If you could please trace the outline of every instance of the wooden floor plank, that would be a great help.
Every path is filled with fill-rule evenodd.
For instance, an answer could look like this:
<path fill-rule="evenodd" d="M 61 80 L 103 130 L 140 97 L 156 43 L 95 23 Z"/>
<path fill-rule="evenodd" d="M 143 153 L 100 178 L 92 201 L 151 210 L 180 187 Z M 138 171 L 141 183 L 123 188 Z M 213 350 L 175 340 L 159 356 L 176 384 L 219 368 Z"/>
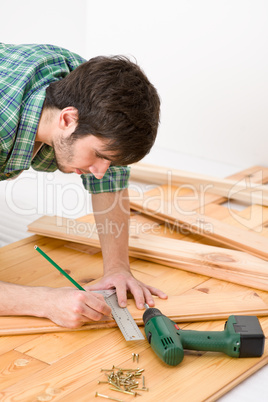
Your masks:
<path fill-rule="evenodd" d="M 9 265 L 9 254 L 2 257 L 0 249 L 2 271 L 0 273 L 1 280 L 15 283 L 23 285 L 40 286 L 50 286 L 54 287 L 65 286 L 70 286 L 70 283 L 50 264 L 39 254 L 33 248 L 36 242 L 34 238 L 27 246 L 27 250 L 29 257 L 24 259 L 23 256 L 28 254 L 23 251 L 19 248 L 16 253 L 16 259 L 17 263 L 13 265 Z M 103 265 L 102 258 L 100 253 L 91 256 L 77 252 L 64 248 L 66 242 L 62 241 L 58 242 L 56 240 L 56 245 L 54 249 L 45 242 L 41 246 L 62 268 L 67 270 L 78 282 L 85 284 L 101 276 L 103 271 Z M 79 263 L 77 263 L 77 257 L 79 254 Z M 54 241 L 52 238 L 49 243 Z M 19 262 L 19 270 L 18 267 L 18 260 Z"/>
<path fill-rule="evenodd" d="M 182 241 L 155 236 L 148 234 L 138 235 L 130 233 L 129 240 L 129 252 L 134 256 L 155 261 L 156 260 L 164 261 L 169 265 L 191 271 L 197 273 L 214 277 L 264 290 L 268 290 L 268 263 L 247 253 L 239 251 L 231 251 L 228 249 L 218 248 L 197 244 L 193 245 L 189 242 Z M 59 236 L 64 239 L 77 241 L 92 245 L 98 245 L 99 241 L 97 235 L 90 237 L 92 232 L 88 224 L 85 224 L 83 235 L 78 234 L 75 230 L 74 234 L 68 232 L 69 220 L 65 219 L 62 227 L 56 226 L 54 217 L 42 217 L 31 225 L 31 229 L 39 233 L 48 234 L 55 237 Z M 261 236 L 257 236 L 255 245 L 259 251 L 265 245 L 267 251 L 266 239 Z M 240 243 L 250 243 L 246 236 L 252 237 L 252 232 L 243 231 L 243 239 Z M 239 239 L 238 233 L 235 233 L 231 236 L 237 235 L 236 238 Z M 232 226 L 232 231 L 236 230 Z M 218 226 L 222 223 L 219 221 Z"/>
<path fill-rule="evenodd" d="M 64 242 L 61 240 L 57 240 L 42 236 L 35 235 L 19 241 L 8 245 L 0 249 L 1 262 L 0 273 L 1 276 L 3 271 L 17 265 L 18 263 L 18 255 L 21 263 L 26 262 L 32 261 L 34 255 L 33 251 L 33 247 L 36 243 L 40 248 L 45 247 L 50 250 L 54 249 L 61 246 Z"/>
<path fill-rule="evenodd" d="M 11 350 L 8 352 L 0 355 L 0 391 L 7 387 L 11 386 L 19 381 L 29 378 L 33 375 L 48 366 L 47 364 L 17 351 Z"/>
<path fill-rule="evenodd" d="M 246 231 L 240 228 L 229 225 L 217 219 L 208 217 L 204 215 L 195 213 L 187 215 L 183 213 L 171 202 L 164 202 L 160 206 L 157 200 L 150 199 L 150 202 L 146 203 L 147 195 L 145 195 L 144 200 L 138 201 L 134 198 L 130 199 L 131 207 L 136 210 L 142 211 L 150 216 L 156 216 L 164 221 L 170 222 L 179 226 L 184 227 L 194 233 L 201 234 L 202 236 L 214 239 L 228 247 L 236 248 L 238 250 L 244 251 L 260 257 L 267 260 L 268 258 L 267 246 L 261 237 L 255 233 Z"/>
<path fill-rule="evenodd" d="M 171 401 L 178 400 L 187 402 L 190 401 L 203 401 L 216 393 L 219 388 L 231 389 L 231 384 L 234 378 L 234 372 L 237 377 L 252 369 L 256 364 L 260 367 L 268 362 L 268 345 L 266 345 L 265 356 L 263 359 L 256 358 L 250 359 L 241 359 L 231 358 L 220 353 L 187 351 L 183 361 L 176 367 L 168 367 L 160 360 L 154 358 L 151 348 L 148 348 L 140 352 L 140 367 L 145 368 L 144 372 L 147 386 L 150 390 L 142 395 L 142 401 L 149 401 L 156 400 Z M 98 385 L 97 381 L 104 380 L 104 376 L 100 372 L 98 377 L 87 384 L 83 387 L 79 388 L 63 398 L 58 398 L 67 402 L 75 400 L 84 401 L 94 397 L 96 391 L 115 397 L 116 393 L 112 393 L 106 385 Z M 187 329 L 208 330 L 222 330 L 225 323 L 221 322 L 215 323 L 198 323 L 187 327 Z M 119 366 L 131 365 L 130 359 L 126 362 L 120 362 Z M 124 400 L 134 400 L 129 397 L 124 395 Z M 161 381 L 156 373 L 160 373 Z M 267 334 L 267 323 L 265 329 Z M 223 373 L 222 377 L 219 373 Z"/>
<path fill-rule="evenodd" d="M 173 389 L 173 400 L 180 400 L 180 391 L 178 385 L 180 381 L 180 372 L 182 367 L 185 367 L 185 365 L 194 364 L 202 354 L 194 352 L 190 354 L 186 354 L 183 361 L 179 366 L 175 367 L 168 366 L 159 359 L 157 359 L 149 346 L 141 350 L 137 349 L 140 356 L 139 367 L 144 369 L 145 383 L 149 390 L 148 392 L 143 392 L 141 397 L 139 397 L 141 401 L 165 401 L 165 399 L 160 399 L 154 390 L 159 382 L 159 378 L 161 378 L 161 383 L 169 382 L 169 386 Z M 96 391 L 100 393 L 121 399 L 127 402 L 129 401 L 133 401 L 133 396 L 130 396 L 114 392 L 112 392 L 106 384 L 98 384 L 98 381 L 102 381 L 105 380 L 105 376 L 98 369 L 96 378 L 86 384 L 82 387 L 67 395 L 63 398 L 59 398 L 60 401 L 64 401 L 71 402 L 75 400 L 83 402 L 87 402 L 95 396 Z M 132 359 L 129 358 L 125 360 L 116 360 L 116 365 L 123 367 L 136 368 L 138 364 L 132 363 Z M 169 381 L 168 379 L 173 373 L 175 380 Z"/>
<path fill-rule="evenodd" d="M 149 278 L 152 286 L 161 288 L 170 295 L 177 295 L 182 293 L 202 283 L 208 279 L 208 277 L 181 270 L 175 270 L 166 265 L 162 265 L 142 260 L 138 260 L 130 264 L 130 265 L 135 277 L 136 277 L 147 282 Z M 144 276 L 138 276 L 138 272 L 144 274 Z M 170 279 L 177 279 L 171 283 Z M 153 271 L 153 277 L 151 276 Z M 155 271 L 157 274 L 154 275 Z"/>
<path fill-rule="evenodd" d="M 63 397 L 77 388 L 98 377 L 100 368 L 106 366 L 110 367 L 117 362 L 124 361 L 131 356 L 131 352 L 139 353 L 144 347 L 147 348 L 147 341 L 139 341 L 139 346 L 130 342 L 126 344 L 122 344 L 122 335 L 120 331 L 114 330 L 112 337 L 106 337 L 106 348 L 105 341 L 102 337 L 89 345 L 85 346 L 69 356 L 58 361 L 51 366 L 37 372 L 23 381 L 19 381 L 15 384 L 6 388 L 0 392 L 1 401 L 5 402 L 16 398 L 25 401 L 32 401 L 38 399 L 39 396 L 44 394 L 48 388 L 58 389 L 58 393 L 53 400 L 57 400 L 59 397 Z M 107 353 L 107 345 L 109 348 L 109 353 Z"/>
<path fill-rule="evenodd" d="M 15 336 L 0 336 L 0 355 L 1 355 L 5 353 L 18 347 L 23 344 L 33 340 L 39 336 L 40 335 L 17 335 L 19 336 L 13 335 Z"/>
<path fill-rule="evenodd" d="M 84 346 L 89 345 L 98 339 L 111 336 L 113 330 L 104 328 L 101 330 L 96 330 L 76 332 L 67 332 L 48 334 L 35 337 L 15 348 L 18 351 L 34 358 L 50 364 L 52 364 L 63 358 L 75 353 Z M 103 342 L 106 342 L 105 338 Z"/>

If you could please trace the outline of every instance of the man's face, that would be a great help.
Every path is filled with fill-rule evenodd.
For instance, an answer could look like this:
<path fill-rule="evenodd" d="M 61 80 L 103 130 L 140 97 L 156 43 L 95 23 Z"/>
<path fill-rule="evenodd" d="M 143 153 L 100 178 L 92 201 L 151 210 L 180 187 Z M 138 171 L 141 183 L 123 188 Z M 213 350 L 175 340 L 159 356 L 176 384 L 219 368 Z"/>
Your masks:
<path fill-rule="evenodd" d="M 60 171 L 67 173 L 72 173 L 74 172 L 78 174 L 91 173 L 98 179 L 102 178 L 109 167 L 111 163 L 112 156 L 106 151 L 102 151 L 105 147 L 105 142 L 102 140 L 92 135 L 87 135 L 84 137 L 74 141 L 69 137 L 62 136 L 57 138 L 53 144 L 57 165 Z"/>

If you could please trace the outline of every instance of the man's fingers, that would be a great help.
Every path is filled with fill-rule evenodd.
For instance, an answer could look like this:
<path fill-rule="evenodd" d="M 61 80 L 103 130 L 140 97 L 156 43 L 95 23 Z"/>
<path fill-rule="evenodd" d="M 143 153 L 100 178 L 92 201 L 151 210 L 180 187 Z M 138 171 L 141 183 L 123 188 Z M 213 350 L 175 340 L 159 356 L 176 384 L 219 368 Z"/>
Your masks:
<path fill-rule="evenodd" d="M 154 307 L 155 305 L 154 299 L 153 299 L 151 291 L 149 289 L 145 288 L 144 291 L 145 301 L 149 306 L 150 307 Z"/>
<path fill-rule="evenodd" d="M 111 309 L 105 301 L 103 296 L 99 294 L 97 295 L 93 293 L 90 293 L 89 306 L 91 308 L 104 315 L 110 315 L 112 310 Z"/>
<path fill-rule="evenodd" d="M 162 299 L 167 299 L 168 297 L 168 295 L 162 291 L 156 288 L 149 286 L 147 286 L 147 288 L 150 292 L 153 295 L 157 296 Z"/>
<path fill-rule="evenodd" d="M 107 278 L 103 279 L 99 282 L 91 286 L 87 287 L 87 290 L 91 290 L 108 289 L 112 287 L 116 288 L 118 303 L 120 307 L 127 307 L 127 291 L 130 291 L 134 297 L 137 308 L 144 309 L 144 304 L 147 303 L 151 307 L 155 306 L 154 298 L 151 296 L 153 295 L 163 299 L 167 299 L 168 297 L 164 292 L 154 287 L 146 285 L 139 281 L 134 278 L 131 274 L 125 275 L 115 275 L 107 281 Z M 96 293 L 93 294 L 96 295 Z"/>
<path fill-rule="evenodd" d="M 127 291 L 126 284 L 122 281 L 121 285 L 117 286 L 116 287 L 116 292 L 119 306 L 123 308 L 127 306 Z"/>
<path fill-rule="evenodd" d="M 139 286 L 137 287 L 136 285 L 135 289 L 133 286 L 133 289 L 130 289 L 134 297 L 137 308 L 142 309 L 144 309 L 145 297 L 144 293 L 144 289 L 143 289 Z"/>
<path fill-rule="evenodd" d="M 95 292 L 91 292 L 92 296 L 93 294 L 94 296 L 95 297 L 104 302 L 105 302 L 105 299 L 103 295 L 94 291 Z"/>
<path fill-rule="evenodd" d="M 88 318 L 91 318 L 95 320 L 97 320 L 101 319 L 103 314 L 104 315 L 109 316 L 111 313 L 111 309 L 106 303 L 103 296 L 102 295 L 89 292 L 84 292 L 86 293 L 82 295 L 85 297 L 84 304 L 93 311 L 94 318 L 90 317 Z M 88 315 L 83 312 L 83 315 L 89 316 Z M 87 312 L 89 312 L 90 311 L 86 308 Z"/>
<path fill-rule="evenodd" d="M 109 316 L 111 313 L 111 308 L 106 303 L 103 296 L 100 294 L 95 294 L 91 292 L 78 290 L 70 288 L 49 288 L 50 295 L 49 299 L 48 308 L 44 316 L 50 319 L 57 324 L 69 328 L 78 328 L 86 322 L 91 321 L 98 321 L 105 316 Z"/>
<path fill-rule="evenodd" d="M 111 315 L 111 309 L 107 304 L 103 295 L 98 293 L 91 293 L 91 295 L 98 299 L 101 302 L 100 307 L 100 311 L 98 308 L 98 311 L 102 313 L 104 315 Z"/>
<path fill-rule="evenodd" d="M 154 299 L 152 296 L 153 295 L 157 296 L 163 299 L 167 299 L 168 297 L 165 293 L 156 288 L 148 286 L 143 285 L 142 287 L 142 285 L 138 287 L 134 286 L 133 289 L 129 288 L 134 296 L 137 308 L 142 309 L 144 308 L 144 303 L 147 303 L 150 307 L 154 307 L 155 304 Z"/>

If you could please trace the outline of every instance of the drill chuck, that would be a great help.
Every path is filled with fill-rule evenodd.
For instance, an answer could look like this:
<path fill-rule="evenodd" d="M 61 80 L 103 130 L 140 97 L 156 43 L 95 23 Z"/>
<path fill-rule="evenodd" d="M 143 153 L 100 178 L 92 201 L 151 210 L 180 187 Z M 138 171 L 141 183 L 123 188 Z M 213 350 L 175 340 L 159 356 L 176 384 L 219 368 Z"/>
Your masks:
<path fill-rule="evenodd" d="M 158 316 L 163 316 L 163 315 L 159 309 L 155 308 L 149 308 L 144 312 L 143 317 L 143 319 L 145 326 L 147 322 L 152 318 Z"/>

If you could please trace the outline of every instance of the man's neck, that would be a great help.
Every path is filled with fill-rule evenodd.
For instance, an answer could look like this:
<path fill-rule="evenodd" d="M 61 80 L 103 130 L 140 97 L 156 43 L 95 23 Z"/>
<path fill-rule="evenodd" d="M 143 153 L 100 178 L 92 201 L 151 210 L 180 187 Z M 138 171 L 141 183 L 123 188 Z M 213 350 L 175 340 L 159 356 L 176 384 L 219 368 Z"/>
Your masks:
<path fill-rule="evenodd" d="M 56 115 L 57 115 L 57 110 L 55 109 L 43 109 L 41 115 L 36 135 L 35 141 L 37 144 L 44 143 L 51 146 L 53 142 L 52 140 L 54 132 Z"/>

